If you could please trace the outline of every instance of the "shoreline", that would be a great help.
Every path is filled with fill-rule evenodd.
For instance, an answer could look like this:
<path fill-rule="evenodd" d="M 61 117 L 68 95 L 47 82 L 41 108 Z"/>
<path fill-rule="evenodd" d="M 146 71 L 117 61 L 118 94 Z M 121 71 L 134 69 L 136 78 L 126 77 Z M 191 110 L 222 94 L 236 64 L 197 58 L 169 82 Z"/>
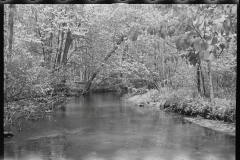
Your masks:
<path fill-rule="evenodd" d="M 197 116 L 188 116 L 183 118 L 193 123 L 201 126 L 204 127 L 212 129 L 216 131 L 224 133 L 232 136 L 236 136 L 235 130 L 236 132 L 236 127 L 234 123 L 229 123 L 221 121 L 216 120 L 212 120 L 204 118 Z M 164 112 L 172 112 L 177 113 L 181 115 L 185 115 L 180 112 L 168 111 L 166 110 L 169 109 L 164 107 L 164 106 L 167 102 L 168 101 L 163 99 L 159 101 L 155 101 L 150 97 L 153 96 L 157 91 L 155 90 L 151 90 L 146 93 L 142 94 L 135 95 L 125 98 L 125 100 L 132 102 L 137 106 L 139 107 L 152 108 L 156 108 L 161 110 Z"/>

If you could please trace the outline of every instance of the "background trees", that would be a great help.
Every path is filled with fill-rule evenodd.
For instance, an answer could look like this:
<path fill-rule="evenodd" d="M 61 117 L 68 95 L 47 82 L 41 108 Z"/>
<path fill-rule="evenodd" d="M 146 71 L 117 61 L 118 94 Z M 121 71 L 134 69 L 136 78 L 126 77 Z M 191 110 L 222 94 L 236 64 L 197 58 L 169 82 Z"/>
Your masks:
<path fill-rule="evenodd" d="M 50 5 L 40 4 L 38 5 L 4 5 L 4 52 L 5 64 L 4 70 L 5 94 L 5 100 L 14 98 L 43 93 L 54 84 L 65 82 L 70 85 L 76 82 L 84 82 L 83 92 L 87 93 L 99 83 L 103 83 L 113 86 L 126 86 L 130 88 L 137 88 L 146 86 L 159 89 L 163 87 L 170 89 L 184 88 L 191 91 L 195 91 L 203 96 L 210 97 L 214 102 L 214 95 L 223 98 L 235 98 L 236 78 L 236 63 L 237 5 L 217 5 L 213 4 L 195 5 L 126 5 L 122 4 L 104 5 Z"/>

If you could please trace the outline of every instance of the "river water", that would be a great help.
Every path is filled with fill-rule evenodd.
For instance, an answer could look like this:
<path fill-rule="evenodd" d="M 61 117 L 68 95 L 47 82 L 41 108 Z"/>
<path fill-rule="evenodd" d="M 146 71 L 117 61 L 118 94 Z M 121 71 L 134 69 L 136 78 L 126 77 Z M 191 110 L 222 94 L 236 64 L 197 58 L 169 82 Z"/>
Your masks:
<path fill-rule="evenodd" d="M 81 96 L 72 100 L 66 105 L 44 119 L 38 121 L 33 123 L 23 125 L 21 133 L 13 130 L 15 136 L 8 139 L 4 139 L 4 159 L 31 160 L 49 160 L 53 159 L 60 160 L 231 160 L 235 159 L 235 137 L 193 124 L 183 119 L 181 116 L 174 114 L 169 115 L 158 109 L 153 109 L 141 108 L 133 105 L 132 103 L 121 100 L 117 93 L 105 93 L 103 94 L 94 94 L 85 97 Z"/>

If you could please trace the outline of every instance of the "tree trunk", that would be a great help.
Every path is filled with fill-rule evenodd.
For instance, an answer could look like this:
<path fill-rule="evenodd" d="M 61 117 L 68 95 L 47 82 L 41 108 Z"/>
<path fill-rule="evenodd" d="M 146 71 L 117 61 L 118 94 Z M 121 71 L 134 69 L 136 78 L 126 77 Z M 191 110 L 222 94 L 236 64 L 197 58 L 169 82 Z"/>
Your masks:
<path fill-rule="evenodd" d="M 163 48 L 164 46 L 163 50 L 162 59 L 162 75 L 164 82 L 165 80 L 165 61 L 164 63 L 165 59 L 164 57 L 165 55 L 165 43 L 163 43 Z M 162 87 L 165 87 L 165 83 L 163 83 Z"/>
<path fill-rule="evenodd" d="M 97 75 L 101 70 L 103 66 L 104 66 L 106 61 L 110 58 L 113 53 L 115 53 L 116 49 L 117 51 L 118 46 L 114 46 L 114 47 L 107 55 L 104 59 L 102 64 L 95 70 L 97 71 L 94 71 L 91 77 L 88 81 L 84 88 L 83 94 L 89 94 L 91 90 L 91 85 L 93 81 Z"/>
<path fill-rule="evenodd" d="M 49 48 L 46 53 L 47 53 L 46 67 L 49 68 L 51 67 L 52 57 L 52 47 L 53 33 L 50 33 L 50 37 L 49 40 L 47 44 Z"/>
<path fill-rule="evenodd" d="M 68 30 L 66 39 L 65 46 L 63 54 L 62 62 L 65 66 L 67 62 L 67 55 L 72 42 L 72 35 L 70 30 Z"/>
<path fill-rule="evenodd" d="M 128 51 L 128 45 L 126 44 L 123 50 L 123 52 L 121 60 L 121 65 L 125 59 L 126 55 L 126 54 Z M 123 74 L 121 72 L 120 75 L 121 79 L 123 76 Z"/>
<path fill-rule="evenodd" d="M 204 76 L 202 71 L 201 64 L 200 65 L 200 76 L 202 79 L 203 95 L 205 96 L 206 94 L 205 83 Z"/>
<path fill-rule="evenodd" d="M 204 77 L 201 66 L 201 62 L 200 60 L 197 68 L 197 81 L 198 91 L 201 95 L 206 96 L 205 84 Z M 201 79 L 202 81 L 202 90 L 201 87 Z"/>
<path fill-rule="evenodd" d="M 88 81 L 84 89 L 83 95 L 84 94 L 89 94 L 90 93 L 91 85 L 94 79 L 97 75 L 99 73 L 96 72 L 94 73 L 93 74 L 89 80 Z"/>
<path fill-rule="evenodd" d="M 45 63 L 46 57 L 45 50 L 43 41 L 41 40 L 42 51 L 44 61 Z M 40 38 L 40 39 L 42 39 L 42 35 L 40 29 L 41 28 L 36 28 L 36 31 Z M 38 16 L 36 10 L 35 12 L 35 21 L 37 24 L 38 20 Z M 34 11 L 33 12 L 34 14 Z"/>
<path fill-rule="evenodd" d="M 197 85 L 198 91 L 201 95 L 201 74 L 200 71 L 201 73 L 200 68 L 200 62 L 197 67 Z"/>
<path fill-rule="evenodd" d="M 9 46 L 8 50 L 9 48 L 9 53 L 7 55 L 7 61 L 10 62 L 11 62 L 12 51 L 13 37 L 13 32 L 14 18 L 15 4 L 10 4 L 9 9 L 10 9 L 9 14 L 8 27 L 9 25 Z"/>
<path fill-rule="evenodd" d="M 211 67 L 211 61 L 209 60 L 207 61 L 208 65 L 208 73 L 209 79 L 210 93 L 210 100 L 213 104 L 214 100 L 214 94 L 212 80 Z"/>
<path fill-rule="evenodd" d="M 62 50 L 63 46 L 64 36 L 64 31 L 62 31 L 61 38 L 60 47 L 58 56 L 57 60 L 57 64 L 60 65 L 61 59 Z"/>
<path fill-rule="evenodd" d="M 158 47 L 158 43 L 157 41 L 155 46 L 154 44 L 154 71 L 157 72 L 158 71 L 157 68 L 157 51 Z M 155 42 L 154 41 L 154 43 L 155 43 Z"/>
<path fill-rule="evenodd" d="M 56 49 L 57 47 L 56 51 L 57 49 L 56 55 L 54 60 L 54 64 L 53 69 L 55 69 L 57 61 L 57 59 L 59 52 L 60 36 L 60 32 L 61 33 L 59 29 L 57 39 L 57 45 Z"/>

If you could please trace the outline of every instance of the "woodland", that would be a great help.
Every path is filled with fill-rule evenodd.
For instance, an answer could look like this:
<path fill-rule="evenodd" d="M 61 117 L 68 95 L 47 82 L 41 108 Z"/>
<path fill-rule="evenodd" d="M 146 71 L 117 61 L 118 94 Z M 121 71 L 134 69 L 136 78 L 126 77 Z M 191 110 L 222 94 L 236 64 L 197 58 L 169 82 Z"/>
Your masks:
<path fill-rule="evenodd" d="M 114 91 L 123 93 L 127 96 L 145 93 L 149 90 L 157 90 L 157 94 L 153 95 L 153 99 L 158 102 L 163 96 L 170 105 L 169 110 L 192 116 L 199 116 L 220 121 L 235 123 L 236 117 L 236 101 L 237 47 L 237 5 L 231 4 L 218 5 L 214 4 L 187 5 L 179 4 L 153 4 L 149 5 L 135 4 L 131 5 L 125 4 L 113 4 L 109 5 L 95 4 L 70 4 L 66 5 L 54 4 L 5 4 L 4 9 L 4 114 L 4 127 L 11 125 L 17 126 L 21 131 L 21 122 L 28 120 L 35 121 L 53 112 L 54 108 L 64 104 L 68 97 L 90 94 L 92 92 L 110 92 Z M 175 103 L 180 105 L 172 105 Z"/>

